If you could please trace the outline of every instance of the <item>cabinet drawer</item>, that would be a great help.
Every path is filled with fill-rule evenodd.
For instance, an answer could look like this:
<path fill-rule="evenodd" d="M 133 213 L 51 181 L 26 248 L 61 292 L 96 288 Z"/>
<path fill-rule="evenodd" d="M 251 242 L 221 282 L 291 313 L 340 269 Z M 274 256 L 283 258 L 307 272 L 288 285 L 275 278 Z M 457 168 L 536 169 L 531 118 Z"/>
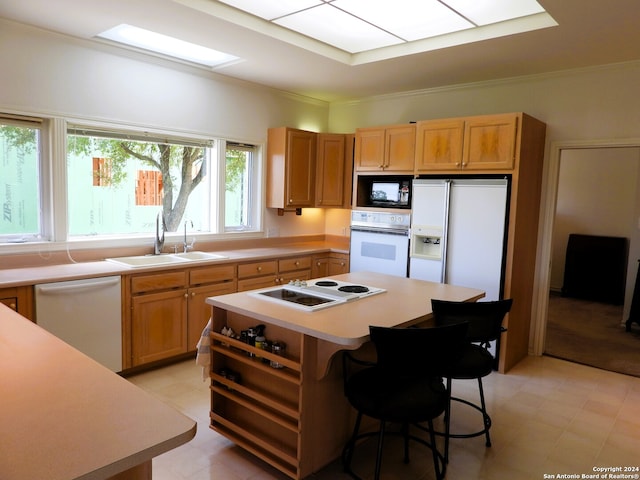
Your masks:
<path fill-rule="evenodd" d="M 227 265 L 220 265 L 195 269 L 190 271 L 189 278 L 190 285 L 194 285 L 227 281 L 235 279 L 235 265 L 231 264 Z"/>
<path fill-rule="evenodd" d="M 284 259 L 279 260 L 279 273 L 285 272 L 306 269 L 310 269 L 312 261 L 310 256 L 306 256 L 304 257 L 295 257 Z"/>
<path fill-rule="evenodd" d="M 136 276 L 131 278 L 131 291 L 133 294 L 155 290 L 162 290 L 182 287 L 186 287 L 187 283 L 187 271 L 172 271 L 170 272 Z"/>
<path fill-rule="evenodd" d="M 277 271 L 277 260 L 273 260 L 269 261 L 255 262 L 243 264 L 238 265 L 238 279 L 247 278 L 264 275 L 274 275 Z"/>
<path fill-rule="evenodd" d="M 238 280 L 237 284 L 238 286 L 238 292 L 256 289 L 261 288 L 265 288 L 277 285 L 278 283 L 277 279 L 275 275 L 267 275 L 265 276 L 246 279 Z"/>

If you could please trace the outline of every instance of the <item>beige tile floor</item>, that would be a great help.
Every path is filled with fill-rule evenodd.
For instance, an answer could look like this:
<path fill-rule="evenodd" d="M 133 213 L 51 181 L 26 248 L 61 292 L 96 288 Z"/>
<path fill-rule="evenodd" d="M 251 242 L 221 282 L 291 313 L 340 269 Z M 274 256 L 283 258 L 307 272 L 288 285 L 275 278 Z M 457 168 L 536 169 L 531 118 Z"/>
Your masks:
<path fill-rule="evenodd" d="M 628 473 L 636 477 L 605 477 L 610 478 L 638 478 L 640 463 L 640 378 L 608 372 L 548 357 L 528 357 L 505 375 L 493 373 L 484 382 L 489 411 L 493 420 L 491 449 L 485 447 L 483 438 L 452 439 L 446 480 L 488 479 L 533 480 L 552 478 L 587 478 L 598 467 L 626 467 L 636 470 Z M 130 381 L 197 421 L 199 430 L 191 442 L 158 457 L 153 462 L 153 480 L 284 480 L 288 478 L 208 428 L 209 391 L 195 362 L 188 361 L 131 377 Z M 401 446 L 394 447 L 394 439 L 386 444 L 382 479 L 433 479 L 433 468 L 428 452 L 416 444 L 412 449 L 412 460 L 408 467 L 401 463 Z M 480 426 L 479 414 L 468 407 L 456 407 L 452 414 L 452 429 Z M 373 463 L 372 445 L 365 445 L 357 450 L 354 467 L 367 479 Z M 475 381 L 456 381 L 453 386 L 455 395 L 472 400 L 478 399 Z M 340 465 L 336 462 L 311 477 L 315 480 L 329 480 L 351 478 L 342 473 Z"/>

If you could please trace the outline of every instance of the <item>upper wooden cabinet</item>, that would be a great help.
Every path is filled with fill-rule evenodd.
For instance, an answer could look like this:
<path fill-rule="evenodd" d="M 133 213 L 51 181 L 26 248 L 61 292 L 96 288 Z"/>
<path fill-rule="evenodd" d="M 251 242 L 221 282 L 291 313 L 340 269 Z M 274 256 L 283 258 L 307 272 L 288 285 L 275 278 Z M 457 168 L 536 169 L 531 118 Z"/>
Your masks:
<path fill-rule="evenodd" d="M 362 128 L 356 130 L 355 141 L 355 169 L 360 172 L 383 172 L 396 173 L 405 172 L 412 173 L 414 169 L 416 138 L 416 124 L 405 124 L 384 127 Z"/>
<path fill-rule="evenodd" d="M 317 137 L 317 143 L 315 205 L 317 207 L 349 208 L 351 200 L 353 164 L 353 153 L 354 135 L 320 133 Z"/>
<path fill-rule="evenodd" d="M 419 174 L 443 171 L 475 171 L 512 170 L 515 166 L 519 123 L 521 127 L 523 114 L 512 114 L 490 115 L 455 119 L 422 121 L 417 123 L 416 134 L 415 172 Z"/>
<path fill-rule="evenodd" d="M 314 207 L 316 160 L 316 133 L 286 127 L 268 129 L 267 158 L 267 208 L 286 208 Z"/>

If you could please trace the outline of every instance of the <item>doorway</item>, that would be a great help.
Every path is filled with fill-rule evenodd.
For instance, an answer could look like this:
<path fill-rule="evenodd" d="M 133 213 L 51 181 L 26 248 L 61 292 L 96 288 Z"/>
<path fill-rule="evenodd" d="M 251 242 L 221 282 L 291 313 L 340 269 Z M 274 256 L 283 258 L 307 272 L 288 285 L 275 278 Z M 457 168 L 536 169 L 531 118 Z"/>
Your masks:
<path fill-rule="evenodd" d="M 606 318 L 613 323 L 612 330 L 595 334 L 608 341 L 614 341 L 613 331 L 624 333 L 623 321 L 628 317 L 640 252 L 640 192 L 639 183 L 640 161 L 640 140 L 625 141 L 553 144 L 546 176 L 545 190 L 543 194 L 542 216 L 539 237 L 538 266 L 540 290 L 536 294 L 538 299 L 533 315 L 530 353 L 541 355 L 547 352 L 547 343 L 558 345 L 558 337 L 548 338 L 547 335 L 557 335 L 557 329 L 549 328 L 548 319 L 557 313 L 557 295 L 562 288 L 568 233 L 624 237 L 628 239 L 629 248 L 624 305 L 610 306 L 591 303 L 587 300 L 576 300 L 577 304 L 563 303 L 564 310 L 560 315 L 566 323 L 562 332 L 567 340 L 575 347 L 581 341 L 580 332 L 587 334 L 585 314 L 601 322 Z M 621 340 L 633 340 L 637 351 L 640 335 L 632 339 L 628 333 Z M 575 351 L 595 350 L 585 343 L 584 348 L 576 347 Z M 604 348 L 595 348 L 596 353 Z M 572 361 L 581 360 L 566 358 Z"/>

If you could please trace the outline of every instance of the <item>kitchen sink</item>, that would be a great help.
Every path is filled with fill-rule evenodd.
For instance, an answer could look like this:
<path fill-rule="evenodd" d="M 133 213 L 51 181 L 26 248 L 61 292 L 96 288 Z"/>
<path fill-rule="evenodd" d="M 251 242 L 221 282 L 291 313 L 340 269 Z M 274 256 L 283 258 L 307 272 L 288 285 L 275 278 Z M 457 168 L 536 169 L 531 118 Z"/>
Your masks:
<path fill-rule="evenodd" d="M 188 263 L 191 261 L 197 261 L 221 259 L 228 257 L 222 255 L 197 251 L 172 254 L 150 255 L 129 256 L 125 257 L 107 258 L 106 261 L 122 265 L 133 268 L 154 266 L 169 265 L 181 263 Z"/>
<path fill-rule="evenodd" d="M 163 265 L 169 265 L 179 263 L 188 263 L 189 260 L 185 259 L 169 254 L 165 254 L 163 255 L 146 255 L 111 258 L 106 258 L 107 261 L 123 265 L 129 267 L 143 267 Z"/>
<path fill-rule="evenodd" d="M 171 256 L 179 257 L 180 258 L 194 261 L 201 260 L 207 260 L 222 259 L 229 258 L 225 256 L 217 254 L 198 251 L 189 252 L 173 254 Z"/>

